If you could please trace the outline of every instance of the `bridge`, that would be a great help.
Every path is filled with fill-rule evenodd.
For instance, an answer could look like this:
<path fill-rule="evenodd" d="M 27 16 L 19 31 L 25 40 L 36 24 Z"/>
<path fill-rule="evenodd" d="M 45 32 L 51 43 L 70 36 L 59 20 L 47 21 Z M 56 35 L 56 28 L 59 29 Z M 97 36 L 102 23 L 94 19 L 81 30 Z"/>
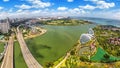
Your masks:
<path fill-rule="evenodd" d="M 13 37 L 10 37 L 8 43 L 8 45 L 5 52 L 3 60 L 1 66 L 1 68 L 13 68 L 14 67 L 13 64 L 13 45 L 14 41 Z"/>
<path fill-rule="evenodd" d="M 16 34 L 18 41 L 20 45 L 21 50 L 25 61 L 28 67 L 29 68 L 43 68 L 37 61 L 33 56 L 29 50 L 24 40 L 22 33 L 19 29 L 19 27 L 17 27 L 17 31 Z"/>

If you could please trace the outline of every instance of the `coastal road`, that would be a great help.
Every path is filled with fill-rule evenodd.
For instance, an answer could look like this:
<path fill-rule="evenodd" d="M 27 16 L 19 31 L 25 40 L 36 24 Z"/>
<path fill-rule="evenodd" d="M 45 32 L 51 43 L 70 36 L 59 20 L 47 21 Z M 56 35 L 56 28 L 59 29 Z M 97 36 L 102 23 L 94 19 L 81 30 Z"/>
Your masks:
<path fill-rule="evenodd" d="M 29 68 L 43 68 L 37 61 L 33 56 L 29 50 L 25 42 L 22 34 L 20 30 L 19 31 L 19 27 L 17 27 L 17 31 L 16 34 L 18 41 L 20 45 L 21 50 L 25 61 L 28 67 Z"/>
<path fill-rule="evenodd" d="M 8 43 L 7 49 L 6 49 L 5 53 L 1 66 L 1 68 L 13 68 L 13 44 L 14 40 L 13 37 L 10 37 Z"/>

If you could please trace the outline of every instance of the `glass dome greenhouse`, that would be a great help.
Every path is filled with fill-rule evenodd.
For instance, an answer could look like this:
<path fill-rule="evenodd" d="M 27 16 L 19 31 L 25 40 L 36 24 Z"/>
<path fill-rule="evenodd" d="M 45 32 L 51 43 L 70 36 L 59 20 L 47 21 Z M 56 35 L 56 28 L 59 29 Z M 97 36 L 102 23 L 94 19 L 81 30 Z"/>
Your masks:
<path fill-rule="evenodd" d="M 83 44 L 91 40 L 93 36 L 90 34 L 82 34 L 80 38 L 80 43 Z"/>

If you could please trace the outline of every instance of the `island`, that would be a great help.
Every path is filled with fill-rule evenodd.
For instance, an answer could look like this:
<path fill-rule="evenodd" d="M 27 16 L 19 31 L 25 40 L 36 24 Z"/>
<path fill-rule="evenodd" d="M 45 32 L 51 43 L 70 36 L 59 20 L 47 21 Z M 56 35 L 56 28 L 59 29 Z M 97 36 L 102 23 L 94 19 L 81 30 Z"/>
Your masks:
<path fill-rule="evenodd" d="M 76 19 L 66 18 L 61 18 L 63 19 L 58 19 L 46 20 L 42 20 L 38 22 L 38 23 L 46 25 L 66 25 L 64 26 L 69 25 L 75 25 L 88 24 L 93 24 L 93 23 L 88 21 Z"/>

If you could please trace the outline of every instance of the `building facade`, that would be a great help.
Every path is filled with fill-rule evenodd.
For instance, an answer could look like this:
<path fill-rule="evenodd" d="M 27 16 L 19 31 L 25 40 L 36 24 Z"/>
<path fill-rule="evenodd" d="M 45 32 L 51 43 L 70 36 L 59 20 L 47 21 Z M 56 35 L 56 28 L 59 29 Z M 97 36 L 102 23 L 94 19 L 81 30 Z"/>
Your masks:
<path fill-rule="evenodd" d="M 8 19 L 4 19 L 6 20 L 1 20 L 0 23 L 0 32 L 4 33 L 8 33 L 10 29 L 10 23 Z"/>

